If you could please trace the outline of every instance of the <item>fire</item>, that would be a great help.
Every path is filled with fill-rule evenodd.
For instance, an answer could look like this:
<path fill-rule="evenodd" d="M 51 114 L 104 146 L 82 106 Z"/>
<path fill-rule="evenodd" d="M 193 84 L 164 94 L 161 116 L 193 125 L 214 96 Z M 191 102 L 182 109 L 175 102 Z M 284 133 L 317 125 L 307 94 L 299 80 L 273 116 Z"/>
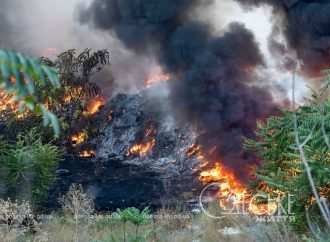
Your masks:
<path fill-rule="evenodd" d="M 85 151 L 81 151 L 79 154 L 80 157 L 85 158 L 89 158 L 94 157 L 96 156 L 96 152 L 92 150 L 83 150 Z"/>
<path fill-rule="evenodd" d="M 2 90 L 0 88 L 0 118 L 4 118 L 5 114 L 3 113 L 7 112 L 10 113 L 14 113 L 16 119 L 23 119 L 27 116 L 29 112 L 26 110 L 22 112 L 19 111 L 19 103 L 16 101 L 14 99 L 12 95 L 8 94 Z"/>
<path fill-rule="evenodd" d="M 210 169 L 211 170 L 202 171 L 199 178 L 200 180 L 203 184 L 207 184 L 213 182 L 222 181 L 225 187 L 227 187 L 232 191 L 236 193 L 242 193 L 246 190 L 240 182 L 238 182 L 233 173 L 225 169 L 220 163 L 216 163 L 214 168 Z"/>
<path fill-rule="evenodd" d="M 83 143 L 87 140 L 88 136 L 86 131 L 83 131 L 79 133 L 72 136 L 71 138 L 71 142 L 73 146 L 76 146 Z"/>
<path fill-rule="evenodd" d="M 13 111 L 17 110 L 17 103 L 13 100 L 12 96 L 11 96 L 7 94 L 3 91 L 0 91 L 0 112 L 7 111 Z"/>
<path fill-rule="evenodd" d="M 148 88 L 158 83 L 165 81 L 169 81 L 171 77 L 169 76 L 171 75 L 167 74 L 164 73 L 160 70 L 157 71 L 157 72 L 150 74 L 148 78 L 145 79 L 144 84 L 146 88 Z"/>
<path fill-rule="evenodd" d="M 87 106 L 87 110 L 84 113 L 85 116 L 90 116 L 95 114 L 100 111 L 101 107 L 104 106 L 105 102 L 105 99 L 103 97 L 99 96 L 97 96 L 89 102 Z"/>
<path fill-rule="evenodd" d="M 149 126 L 151 127 L 146 128 L 144 134 L 144 138 L 143 142 L 133 145 L 131 148 L 130 147 L 127 153 L 127 156 L 135 155 L 139 155 L 140 157 L 144 157 L 150 153 L 156 144 L 156 140 L 154 137 L 156 133 L 156 131 L 153 126 Z"/>
<path fill-rule="evenodd" d="M 128 152 L 128 156 L 133 155 L 140 155 L 138 156 L 143 157 L 145 156 L 152 150 L 156 143 L 156 141 L 157 140 L 153 139 L 151 141 L 144 143 L 140 144 L 136 144 L 130 148 Z"/>
<path fill-rule="evenodd" d="M 252 202 L 249 203 L 249 210 L 252 214 L 256 215 L 260 215 L 260 216 L 264 215 L 269 216 L 273 214 L 277 211 L 278 207 L 278 206 L 277 202 L 273 201 L 275 202 L 260 203 L 256 203 Z"/>
<path fill-rule="evenodd" d="M 259 203 L 253 200 L 253 194 L 248 190 L 246 186 L 239 181 L 233 172 L 221 164 L 221 162 L 217 162 L 210 168 L 205 168 L 210 166 L 210 163 L 203 154 L 202 149 L 199 145 L 194 144 L 186 151 L 186 155 L 190 157 L 195 155 L 197 159 L 200 160 L 200 164 L 197 170 L 202 170 L 199 174 L 199 179 L 201 183 L 205 185 L 217 182 L 219 185 L 219 189 L 216 194 L 220 207 L 225 208 L 228 204 L 241 206 L 244 207 L 248 207 L 249 212 L 254 215 L 269 215 L 274 214 L 278 207 L 278 204 L 275 202 Z"/>

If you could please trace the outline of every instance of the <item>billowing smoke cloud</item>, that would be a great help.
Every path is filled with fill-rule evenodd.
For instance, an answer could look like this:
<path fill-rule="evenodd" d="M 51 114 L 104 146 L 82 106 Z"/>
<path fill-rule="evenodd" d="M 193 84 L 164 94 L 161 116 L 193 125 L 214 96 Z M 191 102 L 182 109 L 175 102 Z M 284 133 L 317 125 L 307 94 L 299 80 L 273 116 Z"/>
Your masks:
<path fill-rule="evenodd" d="M 90 23 L 100 29 L 116 35 L 126 47 L 138 53 L 155 56 L 166 72 L 171 73 L 173 79 L 169 82 L 174 109 L 182 122 L 192 122 L 200 134 L 199 139 L 205 151 L 209 151 L 209 158 L 215 161 L 219 159 L 223 160 L 227 166 L 232 168 L 243 178 L 242 172 L 244 168 L 256 162 L 254 155 L 242 150 L 242 136 L 252 137 L 256 124 L 256 120 L 261 119 L 275 112 L 276 109 L 271 96 L 268 91 L 257 86 L 254 70 L 264 64 L 263 57 L 251 32 L 242 25 L 237 23 L 231 24 L 222 36 L 216 36 L 209 25 L 192 19 L 190 13 L 203 4 L 208 4 L 212 1 L 188 0 L 94 0 L 91 5 L 81 10 L 81 22 Z"/>
<path fill-rule="evenodd" d="M 297 57 L 302 61 L 304 73 L 310 76 L 315 76 L 319 75 L 322 68 L 329 67 L 330 63 L 330 2 L 327 0 L 247 0 L 236 0 L 249 7 L 254 6 L 259 6 L 263 4 L 267 4 L 274 7 L 274 12 L 278 20 L 275 27 L 274 31 L 278 33 L 282 32 L 286 38 L 288 47 L 296 51 Z M 285 51 L 284 45 L 281 46 L 273 39 L 271 40 L 272 48 L 277 46 L 277 50 Z"/>

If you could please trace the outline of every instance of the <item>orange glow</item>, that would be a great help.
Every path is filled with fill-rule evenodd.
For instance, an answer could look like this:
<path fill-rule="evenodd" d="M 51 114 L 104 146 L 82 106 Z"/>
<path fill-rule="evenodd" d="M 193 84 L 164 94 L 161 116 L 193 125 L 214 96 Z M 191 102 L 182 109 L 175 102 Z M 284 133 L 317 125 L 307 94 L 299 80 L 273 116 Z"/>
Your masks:
<path fill-rule="evenodd" d="M 249 206 L 249 209 L 252 214 L 256 215 L 265 216 L 265 215 L 268 216 L 272 215 L 276 212 L 278 208 L 278 204 L 275 202 L 260 203 L 256 204 L 251 202 Z"/>
<path fill-rule="evenodd" d="M 71 142 L 73 146 L 76 146 L 83 143 L 87 140 L 88 136 L 86 132 L 87 131 L 83 131 L 79 133 L 72 136 L 71 138 Z"/>
<path fill-rule="evenodd" d="M 130 148 L 129 149 L 127 153 L 127 156 L 136 155 L 140 155 L 138 156 L 143 157 L 149 154 L 152 150 L 156 144 L 156 139 L 154 138 L 156 131 L 153 126 L 149 126 L 151 127 L 146 128 L 144 134 L 144 140 L 140 143 L 134 145 Z"/>
<path fill-rule="evenodd" d="M 204 155 L 200 146 L 194 144 L 186 151 L 186 155 L 190 156 L 196 156 L 200 163 L 199 168 L 196 169 L 201 171 L 199 175 L 199 179 L 201 183 L 205 185 L 217 182 L 219 183 L 219 189 L 216 194 L 220 207 L 224 208 L 230 203 L 236 205 L 240 205 L 248 208 L 250 213 L 256 215 L 272 215 L 276 211 L 278 207 L 276 202 L 258 203 L 253 200 L 253 194 L 249 192 L 245 185 L 240 182 L 232 171 L 222 165 L 221 162 L 217 162 L 209 168 L 205 167 L 210 167 L 210 163 Z"/>
<path fill-rule="evenodd" d="M 169 81 L 170 79 L 170 75 L 168 74 L 163 73 L 162 71 L 158 70 L 158 71 L 153 73 L 149 75 L 149 77 L 145 79 L 144 84 L 146 88 L 148 88 L 158 83 L 165 81 Z"/>
<path fill-rule="evenodd" d="M 93 115 L 100 111 L 101 107 L 104 106 L 105 102 L 105 99 L 103 97 L 99 96 L 97 96 L 89 102 L 87 106 L 87 110 L 84 113 L 85 116 L 88 116 Z"/>
<path fill-rule="evenodd" d="M 26 110 L 22 112 L 19 111 L 19 103 L 13 99 L 13 96 L 0 89 L 0 113 L 4 113 L 6 112 L 10 113 L 14 113 L 16 119 L 24 119 L 28 114 L 29 113 L 28 110 Z M 0 114 L 0 118 L 3 118 L 5 114 Z"/>
<path fill-rule="evenodd" d="M 242 184 L 238 181 L 237 180 L 234 175 L 231 171 L 225 169 L 220 163 L 216 163 L 214 167 L 212 169 L 206 170 L 201 172 L 199 177 L 200 181 L 204 184 L 208 184 L 208 183 L 221 181 L 222 183 L 226 187 L 231 191 L 237 193 L 242 193 L 246 191 L 246 190 Z"/>
<path fill-rule="evenodd" d="M 16 111 L 18 106 L 16 102 L 13 100 L 12 96 L 7 94 L 3 91 L 0 91 L 0 111 Z"/>
<path fill-rule="evenodd" d="M 129 149 L 128 153 L 129 157 L 131 155 L 140 155 L 138 156 L 143 157 L 145 156 L 152 150 L 156 143 L 155 139 L 152 139 L 151 141 L 144 143 L 140 144 L 136 144 Z"/>
<path fill-rule="evenodd" d="M 87 158 L 95 157 L 96 155 L 95 151 L 91 150 L 85 150 L 79 153 L 79 155 L 80 157 Z"/>

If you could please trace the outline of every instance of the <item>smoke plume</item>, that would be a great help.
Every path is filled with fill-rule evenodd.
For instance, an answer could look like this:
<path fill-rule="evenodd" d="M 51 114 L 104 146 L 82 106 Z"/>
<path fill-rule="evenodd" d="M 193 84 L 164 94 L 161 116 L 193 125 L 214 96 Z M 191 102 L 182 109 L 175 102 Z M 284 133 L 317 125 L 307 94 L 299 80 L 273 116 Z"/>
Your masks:
<path fill-rule="evenodd" d="M 109 49 L 111 52 L 111 71 L 109 67 L 97 76 L 93 76 L 93 81 L 97 82 L 103 89 L 104 95 L 111 96 L 114 91 L 125 91 L 142 86 L 146 73 L 146 67 L 155 66 L 154 61 L 150 59 L 127 50 L 118 40 L 104 33 L 80 24 L 77 20 L 77 5 L 89 1 L 87 0 L 31 0 L 27 1 L 17 0 L 0 0 L 0 48 L 15 50 L 34 57 L 46 56 L 53 59 L 60 53 L 69 49 L 77 49 L 78 52 L 88 48 L 95 50 L 102 49 Z M 128 74 L 127 68 L 131 69 Z M 142 81 L 137 83 L 137 79 Z M 111 80 L 114 79 L 115 83 Z"/>
<path fill-rule="evenodd" d="M 330 8 L 330 2 L 326 0 L 248 0 L 235 0 L 248 7 L 267 4 L 273 7 L 277 22 L 274 29 L 277 33 L 281 32 L 285 36 L 287 44 L 289 48 L 295 50 L 297 57 L 301 61 L 304 74 L 311 76 L 318 76 L 323 68 L 329 67 L 330 61 Z M 278 43 L 272 39 L 270 43 L 274 48 L 275 44 L 279 47 Z M 278 48 L 276 49 L 284 51 L 283 45 L 282 48 Z"/>
<path fill-rule="evenodd" d="M 244 168 L 256 163 L 256 157 L 242 149 L 242 137 L 253 137 L 256 126 L 256 121 L 274 113 L 276 109 L 270 93 L 256 85 L 257 78 L 254 70 L 264 65 L 264 60 L 252 33 L 241 24 L 233 23 L 226 30 L 222 36 L 216 36 L 208 24 L 192 19 L 190 14 L 203 4 L 210 4 L 212 1 L 188 0 L 94 0 L 91 5 L 81 10 L 81 21 L 113 34 L 118 37 L 126 47 L 139 54 L 155 56 L 166 72 L 170 73 L 173 79 L 169 82 L 173 106 L 177 115 L 182 122 L 190 122 L 195 126 L 199 134 L 199 141 L 212 161 L 222 160 L 226 166 L 233 169 L 243 180 L 245 172 Z"/>

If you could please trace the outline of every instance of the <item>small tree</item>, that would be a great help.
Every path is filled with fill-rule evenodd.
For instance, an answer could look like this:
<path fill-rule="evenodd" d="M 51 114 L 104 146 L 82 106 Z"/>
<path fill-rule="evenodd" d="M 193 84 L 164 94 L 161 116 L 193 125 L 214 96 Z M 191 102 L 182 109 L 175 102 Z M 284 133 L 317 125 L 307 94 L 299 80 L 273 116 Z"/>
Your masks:
<path fill-rule="evenodd" d="M 37 205 L 47 197 L 48 188 L 55 179 L 55 171 L 60 160 L 62 153 L 59 148 L 49 143 L 43 143 L 40 134 L 34 129 L 19 135 L 18 134 L 15 144 L 10 144 L 0 138 L 0 181 L 4 187 L 2 196 L 12 197 L 12 198 L 28 200 L 34 205 Z"/>
<path fill-rule="evenodd" d="M 135 225 L 136 230 L 135 231 L 135 240 L 138 241 L 139 237 L 139 227 L 146 224 L 150 223 L 151 219 L 150 217 L 151 217 L 149 208 L 146 208 L 141 211 L 136 208 L 133 207 L 122 210 L 118 209 L 116 214 L 115 212 L 115 216 L 119 218 L 123 223 L 124 242 L 126 242 L 126 226 L 127 222 L 130 222 Z"/>
<path fill-rule="evenodd" d="M 66 195 L 61 198 L 60 199 L 60 203 L 62 204 L 62 208 L 65 213 L 73 217 L 74 221 L 75 228 L 74 241 L 78 242 L 79 240 L 79 228 L 80 220 L 87 219 L 88 220 L 92 214 L 94 210 L 93 200 L 85 193 L 81 185 L 73 184 L 72 184 L 68 191 Z"/>

